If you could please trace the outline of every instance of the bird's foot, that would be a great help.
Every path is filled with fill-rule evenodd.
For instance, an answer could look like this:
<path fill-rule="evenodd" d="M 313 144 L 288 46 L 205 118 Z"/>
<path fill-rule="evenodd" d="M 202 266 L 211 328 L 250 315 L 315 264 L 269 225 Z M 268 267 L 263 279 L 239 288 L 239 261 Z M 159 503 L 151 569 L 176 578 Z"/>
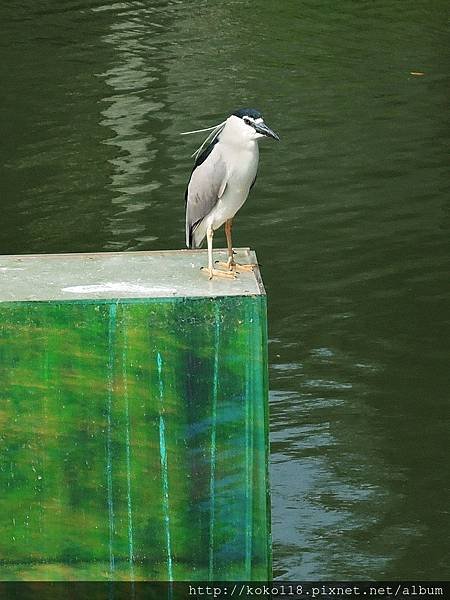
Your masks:
<path fill-rule="evenodd" d="M 210 281 L 214 277 L 224 278 L 231 279 L 236 279 L 236 272 L 232 271 L 224 271 L 217 269 L 210 269 L 207 267 L 203 267 L 201 270 L 204 272 L 208 273 Z"/>
<path fill-rule="evenodd" d="M 237 263 L 233 261 L 228 260 L 227 262 L 220 261 L 216 261 L 216 265 L 226 268 L 229 272 L 241 273 L 239 272 L 252 272 L 257 265 L 252 263 L 253 264 L 243 264 Z"/>
<path fill-rule="evenodd" d="M 253 272 L 254 268 L 256 268 L 258 264 L 251 263 L 247 264 L 235 263 L 234 264 L 232 268 L 238 272 Z"/>

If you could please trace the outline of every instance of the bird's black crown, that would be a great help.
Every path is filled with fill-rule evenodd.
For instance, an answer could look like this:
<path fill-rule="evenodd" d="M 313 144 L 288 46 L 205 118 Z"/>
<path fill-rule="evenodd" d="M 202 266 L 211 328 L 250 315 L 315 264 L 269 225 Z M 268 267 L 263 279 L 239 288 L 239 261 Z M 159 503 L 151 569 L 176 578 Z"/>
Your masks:
<path fill-rule="evenodd" d="M 250 118 L 257 120 L 255 119 L 263 118 L 262 117 L 261 113 L 257 110 L 252 108 L 243 108 L 233 113 L 234 116 L 236 116 L 240 118 L 244 118 L 245 116 L 252 117 Z"/>

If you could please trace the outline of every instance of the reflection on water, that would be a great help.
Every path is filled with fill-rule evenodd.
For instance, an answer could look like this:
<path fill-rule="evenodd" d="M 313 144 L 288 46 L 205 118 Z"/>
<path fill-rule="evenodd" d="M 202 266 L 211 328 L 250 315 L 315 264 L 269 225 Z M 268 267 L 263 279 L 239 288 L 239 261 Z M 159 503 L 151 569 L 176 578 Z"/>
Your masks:
<path fill-rule="evenodd" d="M 448 53 L 447 3 L 442 0 L 404 4 L 387 2 L 291 3 L 238 1 L 188 3 L 177 1 L 101 3 L 45 1 L 34 7 L 4 3 L 0 9 L 3 85 L 1 116 L 5 142 L 0 149 L 2 209 L 0 253 L 177 248 L 183 245 L 183 196 L 196 141 L 180 138 L 179 132 L 213 124 L 235 107 L 258 106 L 283 139 L 277 147 L 261 144 L 261 170 L 253 194 L 235 222 L 235 243 L 257 248 L 269 297 L 274 575 L 287 578 L 449 578 L 447 446 L 448 441 L 448 296 L 449 214 L 448 197 Z"/>
<path fill-rule="evenodd" d="M 110 32 L 103 36 L 101 42 L 112 46 L 113 52 L 113 65 L 105 72 L 98 74 L 111 89 L 112 94 L 101 101 L 108 106 L 100 112 L 104 118 L 99 123 L 114 134 L 103 142 L 116 148 L 110 162 L 113 167 L 110 188 L 114 193 L 112 201 L 114 205 L 109 218 L 111 240 L 104 246 L 104 250 L 138 249 L 142 243 L 146 245 L 157 239 L 148 233 L 144 218 L 140 223 L 138 214 L 152 206 L 152 198 L 163 183 L 152 169 L 152 165 L 161 148 L 152 118 L 152 113 L 164 114 L 166 101 L 163 83 L 166 74 L 161 60 L 156 64 L 147 60 L 148 52 L 154 52 L 154 46 L 148 46 L 147 39 L 157 39 L 159 33 L 169 28 L 171 22 L 163 17 L 163 24 L 152 22 L 156 11 L 141 8 L 129 10 L 124 6 L 110 25 Z M 93 8 L 94 12 L 103 11 L 105 7 Z"/>

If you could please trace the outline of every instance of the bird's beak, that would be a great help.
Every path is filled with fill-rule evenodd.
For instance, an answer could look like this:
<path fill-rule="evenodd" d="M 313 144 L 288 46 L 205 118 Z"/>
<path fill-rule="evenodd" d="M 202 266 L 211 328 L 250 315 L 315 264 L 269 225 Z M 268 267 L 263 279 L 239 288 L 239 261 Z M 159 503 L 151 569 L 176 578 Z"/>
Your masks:
<path fill-rule="evenodd" d="M 278 140 L 280 139 L 277 133 L 276 133 L 271 129 L 270 129 L 263 121 L 259 123 L 255 123 L 254 127 L 256 131 L 262 135 L 273 138 L 273 139 Z"/>

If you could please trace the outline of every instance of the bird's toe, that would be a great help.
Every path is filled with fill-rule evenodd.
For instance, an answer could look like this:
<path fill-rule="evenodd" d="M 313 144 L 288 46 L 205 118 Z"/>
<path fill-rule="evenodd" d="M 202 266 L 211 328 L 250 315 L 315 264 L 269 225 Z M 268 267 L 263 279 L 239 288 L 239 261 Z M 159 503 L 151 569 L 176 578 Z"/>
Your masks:
<path fill-rule="evenodd" d="M 224 271 L 217 269 L 210 269 L 204 266 L 201 270 L 209 275 L 210 280 L 214 278 L 214 277 L 221 278 L 232 279 L 236 279 L 236 273 L 233 271 Z"/>
<path fill-rule="evenodd" d="M 257 265 L 252 263 L 250 264 L 242 264 L 234 262 L 235 261 L 230 262 L 216 261 L 215 264 L 216 266 L 223 267 L 229 272 L 252 272 Z"/>

